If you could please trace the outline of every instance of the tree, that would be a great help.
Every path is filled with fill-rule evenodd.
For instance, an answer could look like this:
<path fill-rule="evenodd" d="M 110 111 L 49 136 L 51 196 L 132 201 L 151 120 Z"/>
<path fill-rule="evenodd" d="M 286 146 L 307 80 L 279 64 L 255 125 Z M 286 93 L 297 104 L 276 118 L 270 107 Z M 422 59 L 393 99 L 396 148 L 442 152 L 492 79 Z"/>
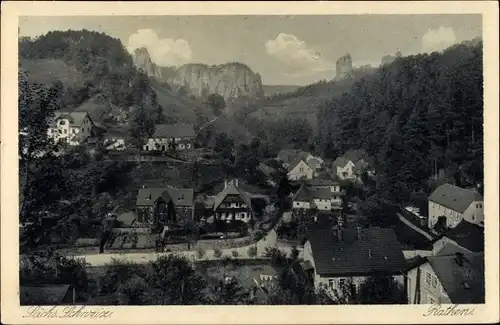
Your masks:
<path fill-rule="evenodd" d="M 205 280 L 195 272 L 186 258 L 172 255 L 158 257 L 156 261 L 150 263 L 152 270 L 148 277 L 148 282 L 151 287 L 160 292 L 160 299 L 156 302 L 163 305 L 184 305 L 203 304 L 205 301 L 205 295 L 203 292 L 207 285 Z"/>
<path fill-rule="evenodd" d="M 407 299 L 405 290 L 402 289 L 399 283 L 397 283 L 393 277 L 376 274 L 378 275 L 371 276 L 365 279 L 363 283 L 360 284 L 359 295 L 359 300 L 361 304 L 407 304 Z"/>
<path fill-rule="evenodd" d="M 255 246 L 251 246 L 249 247 L 247 252 L 249 257 L 254 258 L 256 257 L 257 253 L 257 247 Z"/>
<path fill-rule="evenodd" d="M 274 183 L 277 184 L 277 195 L 281 203 L 291 192 L 291 187 L 290 182 L 288 176 L 288 172 L 286 168 L 280 164 L 280 165 L 276 171 L 276 172 L 271 175 L 272 178 Z"/>
<path fill-rule="evenodd" d="M 123 282 L 120 282 L 117 289 L 118 300 L 120 304 L 127 305 L 142 305 L 148 303 L 148 298 L 149 288 L 147 283 L 145 279 L 137 275 L 133 275 Z"/>
<path fill-rule="evenodd" d="M 112 294 L 118 292 L 118 288 L 121 286 L 125 288 L 127 287 L 126 283 L 135 276 L 143 278 L 145 276 L 144 272 L 140 269 L 138 265 L 125 261 L 117 259 L 112 259 L 110 263 L 106 264 L 105 269 L 105 273 L 100 279 L 100 289 L 102 293 L 108 294 Z"/>
<path fill-rule="evenodd" d="M 218 259 L 221 258 L 222 254 L 222 250 L 219 248 L 215 248 L 214 251 L 214 257 Z"/>
<path fill-rule="evenodd" d="M 229 281 L 219 280 L 215 286 L 210 290 L 213 292 L 214 296 L 211 303 L 215 305 L 247 305 L 252 302 L 248 291 L 239 285 L 236 279 L 232 278 Z"/>
<path fill-rule="evenodd" d="M 197 254 L 197 258 L 201 260 L 205 255 L 206 253 L 204 249 L 200 247 L 199 249 L 198 247 Z"/>
<path fill-rule="evenodd" d="M 215 93 L 208 95 L 207 102 L 208 104 L 211 108 L 213 113 L 216 117 L 220 116 L 223 111 L 226 107 L 226 103 L 224 99 L 225 98 L 220 95 Z"/>

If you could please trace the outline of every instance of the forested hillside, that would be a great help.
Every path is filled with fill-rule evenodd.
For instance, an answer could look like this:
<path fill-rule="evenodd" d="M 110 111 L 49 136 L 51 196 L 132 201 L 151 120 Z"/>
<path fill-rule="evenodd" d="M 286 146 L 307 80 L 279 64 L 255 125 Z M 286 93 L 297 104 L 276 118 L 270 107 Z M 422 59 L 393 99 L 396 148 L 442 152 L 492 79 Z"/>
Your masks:
<path fill-rule="evenodd" d="M 326 157 L 334 157 L 348 149 L 365 148 L 373 158 L 379 177 L 377 191 L 380 199 L 401 202 L 408 199 L 412 191 L 429 191 L 436 171 L 442 170 L 449 181 L 465 187 L 474 186 L 483 182 L 483 106 L 482 41 L 458 44 L 440 53 L 424 54 L 400 58 L 356 82 L 350 90 L 320 106 L 318 115 L 319 142 Z"/>
<path fill-rule="evenodd" d="M 58 90 L 59 103 L 57 108 L 67 110 L 83 110 L 78 107 L 90 101 L 85 109 L 98 124 L 111 127 L 118 122 L 116 117 L 121 116 L 128 125 L 132 135 L 141 136 L 151 133 L 154 129 L 154 123 L 161 122 L 163 118 L 161 106 L 147 76 L 135 69 L 132 59 L 119 40 L 104 34 L 86 30 L 76 31 L 53 31 L 34 39 L 21 39 L 19 45 L 20 68 L 28 73 L 28 78 L 32 83 L 53 84 Z"/>

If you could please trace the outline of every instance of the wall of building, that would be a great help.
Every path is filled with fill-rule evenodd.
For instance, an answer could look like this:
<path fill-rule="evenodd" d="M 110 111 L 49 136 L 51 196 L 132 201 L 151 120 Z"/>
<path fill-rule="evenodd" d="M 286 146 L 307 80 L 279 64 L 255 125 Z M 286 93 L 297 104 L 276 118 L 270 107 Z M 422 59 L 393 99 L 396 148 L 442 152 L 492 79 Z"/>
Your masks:
<path fill-rule="evenodd" d="M 344 167 L 337 167 L 336 173 L 339 178 L 342 179 L 350 179 L 355 178 L 354 171 L 354 165 L 353 163 L 349 161 Z M 345 175 L 343 174 L 346 173 Z"/>
<path fill-rule="evenodd" d="M 330 211 L 332 206 L 331 201 L 332 200 L 326 199 L 314 199 L 314 204 L 317 206 L 318 210 L 329 211 Z"/>
<path fill-rule="evenodd" d="M 420 303 L 421 304 L 432 304 L 437 303 L 446 304 L 451 303 L 451 301 L 445 292 L 439 280 L 429 263 L 426 263 L 420 266 L 420 302 L 414 300 L 417 288 L 417 280 L 418 268 L 414 268 L 408 272 L 407 284 L 408 300 L 410 304 Z"/>
<path fill-rule="evenodd" d="M 463 214 L 463 219 L 471 223 L 477 224 L 481 224 L 482 221 L 484 221 L 484 202 L 482 201 L 474 201 L 467 209 Z"/>
<path fill-rule="evenodd" d="M 432 201 L 429 201 L 428 206 L 429 215 L 428 226 L 431 230 L 437 222 L 440 216 L 445 216 L 447 221 L 447 227 L 454 228 L 462 220 L 463 216 L 461 213 L 452 210 L 444 206 Z"/>
<path fill-rule="evenodd" d="M 314 172 L 304 161 L 302 161 L 296 165 L 288 174 L 288 176 L 290 180 L 311 179 L 313 178 Z"/>
<path fill-rule="evenodd" d="M 301 201 L 293 201 L 293 208 L 298 209 L 310 209 L 310 204 L 309 202 Z"/>

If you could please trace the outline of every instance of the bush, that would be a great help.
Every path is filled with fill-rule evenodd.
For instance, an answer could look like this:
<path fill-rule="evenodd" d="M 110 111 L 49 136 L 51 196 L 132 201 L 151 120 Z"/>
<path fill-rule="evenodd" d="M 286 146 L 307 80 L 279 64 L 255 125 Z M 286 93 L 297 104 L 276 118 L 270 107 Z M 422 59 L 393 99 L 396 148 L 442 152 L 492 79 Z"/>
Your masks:
<path fill-rule="evenodd" d="M 203 259 L 203 256 L 204 258 L 206 252 L 205 251 L 204 249 L 200 247 L 197 251 L 197 255 L 198 259 Z"/>
<path fill-rule="evenodd" d="M 237 258 L 239 254 L 237 250 L 233 250 L 232 252 L 232 256 L 235 258 Z"/>
<path fill-rule="evenodd" d="M 214 251 L 214 257 L 219 259 L 220 257 L 221 259 L 222 253 L 221 249 L 217 248 L 215 248 Z"/>
<path fill-rule="evenodd" d="M 252 258 L 255 258 L 257 254 L 257 247 L 255 246 L 251 246 L 250 248 L 249 246 L 248 252 L 248 256 Z"/>

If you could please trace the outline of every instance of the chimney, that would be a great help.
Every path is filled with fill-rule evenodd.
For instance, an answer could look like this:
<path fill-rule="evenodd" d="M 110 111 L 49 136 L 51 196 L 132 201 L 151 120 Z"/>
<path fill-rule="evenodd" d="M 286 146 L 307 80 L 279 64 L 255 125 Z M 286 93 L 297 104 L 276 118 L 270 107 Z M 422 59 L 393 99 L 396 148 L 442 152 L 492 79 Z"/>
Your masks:
<path fill-rule="evenodd" d="M 228 185 L 227 179 L 225 179 L 224 184 L 224 189 L 226 189 Z"/>
<path fill-rule="evenodd" d="M 145 185 L 143 183 L 142 188 L 145 189 Z"/>
<path fill-rule="evenodd" d="M 356 227 L 357 231 L 357 239 L 360 240 L 362 236 L 361 235 L 361 227 L 359 225 Z"/>
<path fill-rule="evenodd" d="M 369 258 L 371 258 L 372 257 L 371 250 L 370 248 L 368 252 Z"/>
<path fill-rule="evenodd" d="M 148 200 L 151 200 L 152 198 L 151 192 L 150 194 L 149 192 Z"/>
<path fill-rule="evenodd" d="M 235 179 L 235 187 L 238 187 L 238 179 Z"/>

